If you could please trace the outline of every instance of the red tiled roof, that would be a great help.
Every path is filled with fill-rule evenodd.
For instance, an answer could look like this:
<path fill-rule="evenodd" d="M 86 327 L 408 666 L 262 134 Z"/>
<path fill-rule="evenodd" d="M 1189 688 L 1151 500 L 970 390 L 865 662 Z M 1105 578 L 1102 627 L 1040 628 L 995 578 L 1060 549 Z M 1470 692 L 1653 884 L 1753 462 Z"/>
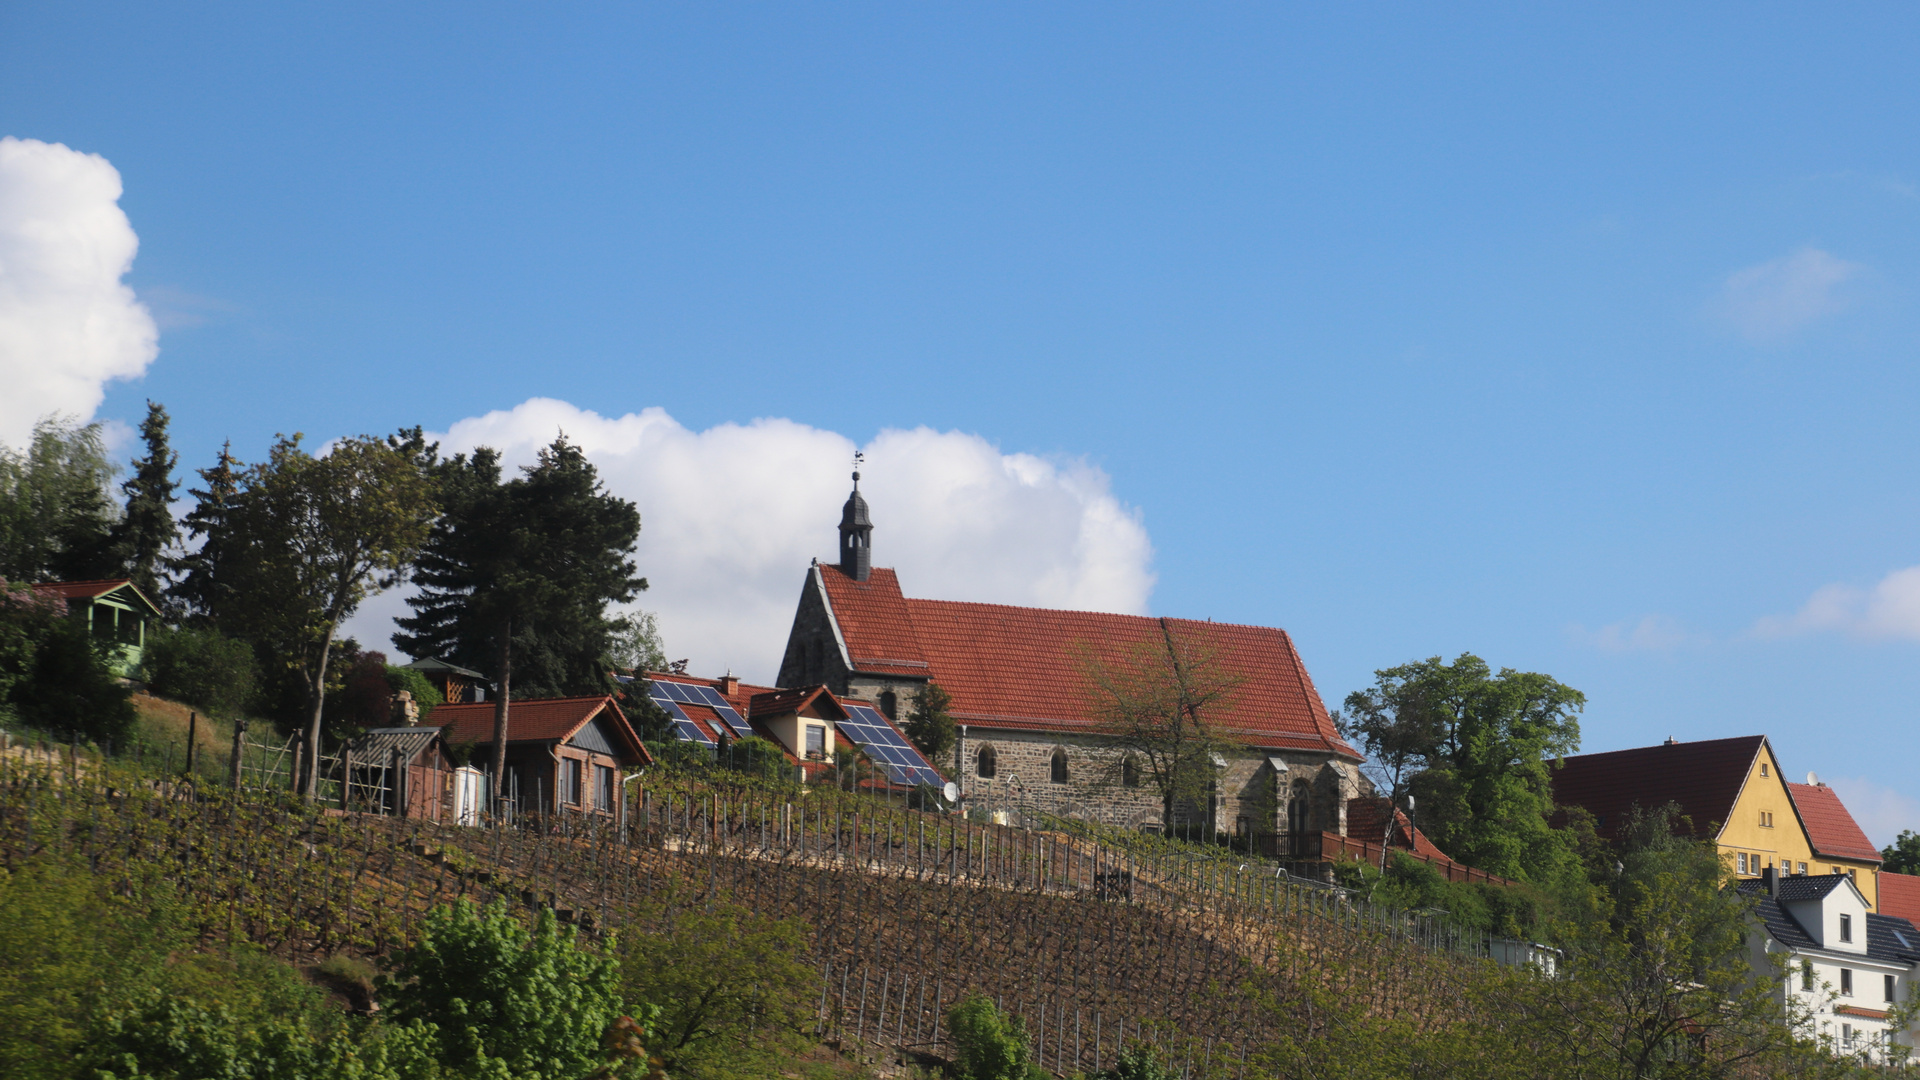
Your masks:
<path fill-rule="evenodd" d="M 1383 798 L 1356 797 L 1348 800 L 1347 836 L 1375 844 L 1381 843 L 1385 828 L 1387 800 Z M 1409 849 L 1417 854 L 1444 859 L 1449 858 L 1422 833 L 1415 829 L 1411 830 L 1412 844 L 1408 842 L 1410 823 L 1406 814 L 1395 807 L 1394 816 L 1396 823 L 1392 848 Z"/>
<path fill-rule="evenodd" d="M 832 707 L 832 711 L 843 717 L 847 714 L 837 699 L 823 686 L 816 685 L 811 687 L 775 690 L 756 694 L 751 698 L 749 719 L 783 715 L 797 712 L 823 696 Z"/>
<path fill-rule="evenodd" d="M 1357 840 L 1364 840 L 1369 844 L 1379 844 L 1381 835 L 1386 833 L 1386 798 L 1357 798 L 1346 801 L 1346 834 Z M 1446 859 L 1449 854 L 1435 846 L 1425 833 L 1413 827 L 1413 844 L 1407 844 L 1407 832 L 1410 828 L 1406 812 L 1394 806 L 1394 847 L 1409 849 L 1418 855 L 1429 855 L 1435 859 Z"/>
<path fill-rule="evenodd" d="M 1876 875 L 1878 894 L 1878 914 L 1903 918 L 1920 925 L 1920 877 L 1882 870 Z"/>
<path fill-rule="evenodd" d="M 159 608 L 127 578 L 66 582 L 39 583 L 32 586 L 33 591 L 39 595 L 69 599 L 92 599 L 102 597 L 124 588 L 155 614 L 159 614 Z"/>
<path fill-rule="evenodd" d="M 1846 809 L 1833 789 L 1824 785 L 1797 784 L 1789 782 L 1786 786 L 1806 831 L 1815 854 L 1824 857 L 1880 862 L 1882 857 Z"/>
<path fill-rule="evenodd" d="M 1099 720 L 1094 698 L 1083 671 L 1083 655 L 1111 665 L 1125 662 L 1138 647 L 1165 649 L 1168 636 L 1211 656 L 1219 666 L 1242 680 L 1225 702 L 1214 705 L 1208 718 L 1221 733 L 1263 747 L 1329 751 L 1358 761 L 1359 755 L 1339 736 L 1288 634 L 1278 629 L 1177 619 L 903 598 L 894 570 L 874 569 L 868 582 L 855 582 L 833 565 L 815 568 L 857 671 L 931 678 L 953 696 L 952 714 L 961 722 L 995 728 L 1057 731 L 1094 728 Z"/>
<path fill-rule="evenodd" d="M 511 701 L 509 708 L 508 745 L 523 742 L 565 742 L 591 720 L 605 713 L 616 733 L 623 735 L 637 756 L 646 758 L 645 749 L 611 696 L 584 697 Z M 448 742 L 492 745 L 495 702 L 443 704 L 434 708 L 431 721 L 445 729 Z"/>
<path fill-rule="evenodd" d="M 931 665 L 922 650 L 921 641 L 894 569 L 872 568 L 868 581 L 857 581 L 831 565 L 817 567 L 828 590 L 833 613 L 857 671 L 926 677 Z"/>
<path fill-rule="evenodd" d="M 33 590 L 44 595 L 51 595 L 66 598 L 93 598 L 102 596 L 130 583 L 130 579 L 104 579 L 84 581 L 39 583 L 32 586 Z"/>
<path fill-rule="evenodd" d="M 1570 757 L 1551 774 L 1556 805 L 1583 807 L 1598 818 L 1598 830 L 1610 836 L 1635 804 L 1649 811 L 1673 801 L 1691 820 L 1695 835 L 1704 837 L 1727 820 L 1756 758 L 1767 742 L 1763 735 L 1661 745 Z"/>

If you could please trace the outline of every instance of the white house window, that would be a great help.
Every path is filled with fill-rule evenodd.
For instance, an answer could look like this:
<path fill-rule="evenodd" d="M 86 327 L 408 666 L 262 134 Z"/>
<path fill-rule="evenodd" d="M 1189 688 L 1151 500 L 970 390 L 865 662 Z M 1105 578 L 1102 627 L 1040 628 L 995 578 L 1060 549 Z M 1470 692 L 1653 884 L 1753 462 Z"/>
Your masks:
<path fill-rule="evenodd" d="M 1843 1023 L 1841 1026 L 1843 1044 L 1850 1047 L 1854 1044 L 1855 1033 L 1852 1025 Z"/>
<path fill-rule="evenodd" d="M 1803 958 L 1801 966 L 1801 986 L 1804 991 L 1812 991 L 1815 987 L 1815 969 L 1811 960 Z"/>
<path fill-rule="evenodd" d="M 807 725 L 805 731 L 805 749 L 807 758 L 816 760 L 824 758 L 826 746 L 826 730 L 824 726 L 816 725 Z"/>
<path fill-rule="evenodd" d="M 1889 974 L 1883 975 L 1883 986 L 1884 1000 L 1888 1002 L 1894 1002 L 1896 999 L 1896 976 Z"/>
<path fill-rule="evenodd" d="M 1842 913 L 1839 917 L 1839 937 L 1842 942 L 1849 942 L 1853 941 L 1851 915 Z"/>
<path fill-rule="evenodd" d="M 1853 992 L 1853 970 L 1844 968 L 1840 970 L 1840 993 L 1844 996 L 1852 996 Z"/>

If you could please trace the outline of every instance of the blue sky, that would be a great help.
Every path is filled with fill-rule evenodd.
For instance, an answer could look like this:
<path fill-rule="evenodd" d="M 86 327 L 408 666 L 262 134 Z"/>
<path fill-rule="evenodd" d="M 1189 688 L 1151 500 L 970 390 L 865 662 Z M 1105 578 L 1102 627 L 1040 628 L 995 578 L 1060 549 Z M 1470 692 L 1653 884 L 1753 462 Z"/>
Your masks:
<path fill-rule="evenodd" d="M 421 423 L 436 432 L 541 397 L 614 418 L 656 406 L 690 432 L 778 417 L 867 446 L 886 428 L 965 434 L 1009 454 L 1095 468 L 1151 540 L 1149 611 L 1288 627 L 1331 704 L 1393 662 L 1472 649 L 1495 664 L 1549 672 L 1588 693 L 1587 749 L 1766 732 L 1790 769 L 1836 778 L 1878 843 L 1920 806 L 1911 768 L 1920 698 L 1920 584 L 1897 574 L 1920 563 L 1915 292 L 1920 286 L 1920 68 L 1910 58 L 1920 13 L 1907 6 L 1480 7 L 1456 13 L 1409 6 L 725 5 L 101 5 L 15 1 L 0 8 L 0 133 L 100 155 L 118 169 L 140 253 L 127 280 L 159 323 L 159 354 L 141 377 L 108 382 L 98 418 L 133 422 L 148 396 L 167 403 L 190 465 L 228 438 L 244 453 L 285 429 L 321 437 Z M 887 506 L 876 497 L 877 561 L 889 564 Z M 839 495 L 806 538 L 824 554 Z M 955 595 L 966 579 L 901 565 Z"/>

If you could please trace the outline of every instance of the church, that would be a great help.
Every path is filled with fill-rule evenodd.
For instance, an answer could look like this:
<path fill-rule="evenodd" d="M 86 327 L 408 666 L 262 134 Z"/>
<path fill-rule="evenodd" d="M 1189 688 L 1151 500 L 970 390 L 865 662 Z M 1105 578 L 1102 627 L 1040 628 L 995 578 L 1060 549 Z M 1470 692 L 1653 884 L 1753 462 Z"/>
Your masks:
<path fill-rule="evenodd" d="M 873 525 L 855 473 L 853 490 L 842 509 L 838 562 L 809 567 L 777 678 L 780 686 L 826 685 L 835 695 L 866 701 L 901 725 L 909 721 L 921 688 L 930 681 L 946 691 L 960 736 L 952 761 L 937 763 L 957 779 L 969 810 L 1044 812 L 1151 830 L 1163 827 L 1160 797 L 1103 734 L 1098 691 L 1088 673 L 1088 657 L 1136 656 L 1153 649 L 1202 653 L 1232 680 L 1231 690 L 1207 707 L 1203 723 L 1232 747 L 1215 755 L 1212 791 L 1202 804 L 1176 807 L 1172 828 L 1187 833 L 1228 834 L 1251 847 L 1284 857 L 1319 858 L 1323 833 L 1347 837 L 1349 803 L 1364 804 L 1375 794 L 1359 768 L 1363 758 L 1339 734 L 1288 633 L 1277 628 L 907 597 L 895 569 L 873 566 Z"/>

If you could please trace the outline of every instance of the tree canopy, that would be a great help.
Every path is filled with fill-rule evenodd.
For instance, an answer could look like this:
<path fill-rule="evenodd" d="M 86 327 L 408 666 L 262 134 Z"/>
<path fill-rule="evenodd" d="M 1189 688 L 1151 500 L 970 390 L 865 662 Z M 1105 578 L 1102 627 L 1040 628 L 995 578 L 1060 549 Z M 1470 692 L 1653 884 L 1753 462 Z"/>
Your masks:
<path fill-rule="evenodd" d="M 232 495 L 215 504 L 220 521 L 209 526 L 219 550 L 206 563 L 219 584 L 212 592 L 214 617 L 221 630 L 251 640 L 261 655 L 296 677 L 304 696 L 305 753 L 299 788 L 310 795 L 318 777 L 320 741 L 329 667 L 336 629 L 368 595 L 399 583 L 426 536 L 435 510 L 431 477 L 421 469 L 406 439 L 363 436 L 336 441 L 323 458 L 305 452 L 297 435 L 279 438 L 266 459 L 237 475 Z"/>
<path fill-rule="evenodd" d="M 493 769 L 496 780 L 502 774 L 513 690 L 535 697 L 611 692 L 609 672 L 620 621 L 607 613 L 609 603 L 630 603 L 647 584 L 630 559 L 642 524 L 635 504 L 604 492 L 594 465 L 562 434 L 518 477 L 502 482 L 498 453 L 487 447 L 452 458 L 438 469 L 443 510 L 419 555 L 415 576 L 422 589 L 407 601 L 415 614 L 399 620 L 394 646 L 414 657 L 434 657 L 492 673 L 496 708 Z"/>
<path fill-rule="evenodd" d="M 1375 685 L 1347 696 L 1342 728 L 1417 798 L 1417 826 L 1452 857 L 1500 876 L 1540 882 L 1568 869 L 1572 854 L 1566 834 L 1550 827 L 1552 762 L 1579 747 L 1577 715 L 1585 705 L 1584 695 L 1546 675 L 1503 668 L 1496 675 L 1482 658 L 1465 652 L 1449 664 L 1436 657 L 1376 671 Z"/>
<path fill-rule="evenodd" d="M 121 485 L 125 500 L 123 515 L 110 530 L 113 559 L 141 592 L 158 605 L 166 600 L 163 577 L 169 550 L 179 541 L 179 530 L 170 508 L 179 484 L 172 475 L 178 456 L 171 450 L 168 433 L 169 417 L 164 407 L 149 400 L 147 415 L 139 430 L 146 454 L 133 462 L 133 475 Z"/>
<path fill-rule="evenodd" d="M 0 578 L 27 583 L 50 580 L 83 580 L 110 576 L 118 570 L 110 540 L 120 510 L 112 501 L 110 485 L 115 469 L 108 459 L 100 423 L 82 425 L 68 417 L 50 416 L 37 423 L 25 452 L 0 445 Z"/>

